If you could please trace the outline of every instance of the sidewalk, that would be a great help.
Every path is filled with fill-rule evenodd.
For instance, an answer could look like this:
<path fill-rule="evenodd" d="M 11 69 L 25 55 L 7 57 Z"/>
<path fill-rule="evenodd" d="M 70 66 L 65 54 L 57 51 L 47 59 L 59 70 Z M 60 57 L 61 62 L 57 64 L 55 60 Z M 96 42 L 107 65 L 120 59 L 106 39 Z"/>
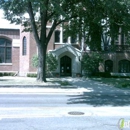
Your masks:
<path fill-rule="evenodd" d="M 46 93 L 50 92 L 54 93 L 63 92 L 69 93 L 70 92 L 78 92 L 80 93 L 90 92 L 94 94 L 94 93 L 107 94 L 115 94 L 117 93 L 130 94 L 130 90 L 126 89 L 123 90 L 109 85 L 98 83 L 100 82 L 93 81 L 89 79 L 81 78 L 70 78 L 72 77 L 64 78 L 47 78 L 47 81 L 49 82 L 43 83 L 45 82 L 40 82 L 36 81 L 36 78 L 22 77 L 13 77 L 3 76 L 5 77 L 0 77 L 0 93 L 3 92 L 16 92 L 21 93 L 26 92 L 35 93 L 33 92 L 42 93 Z M 70 83 L 70 85 L 64 86 L 60 85 L 59 81 L 60 82 L 63 82 L 66 81 Z"/>
<path fill-rule="evenodd" d="M 22 93 L 27 94 L 25 93 L 36 94 L 44 94 L 42 93 L 46 94 L 50 93 L 53 94 L 65 94 L 69 95 L 74 94 L 72 95 L 77 94 L 75 95 L 82 94 L 84 92 L 89 92 L 90 90 L 83 88 L 73 88 L 73 83 L 72 86 L 62 86 L 57 82 L 63 80 L 64 80 L 64 78 L 62 79 L 52 78 L 48 78 L 46 83 L 42 82 L 38 82 L 37 83 L 36 78 L 23 77 L 13 77 L 3 76 L 5 77 L 0 77 L 0 94 L 5 94 L 9 93 L 12 94 L 16 93 L 18 94 Z"/>

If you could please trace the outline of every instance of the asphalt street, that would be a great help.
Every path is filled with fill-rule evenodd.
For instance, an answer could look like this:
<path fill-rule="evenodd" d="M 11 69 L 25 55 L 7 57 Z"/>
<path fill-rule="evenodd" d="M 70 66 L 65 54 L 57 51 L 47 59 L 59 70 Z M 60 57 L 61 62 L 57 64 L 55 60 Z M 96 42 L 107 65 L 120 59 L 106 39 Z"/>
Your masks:
<path fill-rule="evenodd" d="M 121 107 L 117 106 L 115 107 L 110 105 L 106 106 L 107 105 L 98 106 L 94 107 L 93 105 L 86 102 L 82 102 L 82 100 L 81 99 L 76 102 L 72 103 L 71 99 L 72 100 L 76 99 L 74 98 L 80 96 L 84 93 L 78 93 L 76 92 L 72 94 L 62 93 L 62 92 L 57 94 L 55 93 L 39 93 L 35 92 L 31 93 L 20 93 L 14 92 L 16 93 L 8 93 L 0 94 L 0 130 L 67 130 L 100 130 L 114 130 L 118 130 L 118 122 L 122 117 L 126 120 L 130 120 L 130 107 L 128 106 Z M 95 98 L 95 102 L 100 102 L 99 101 L 98 97 L 97 100 Z M 123 98 L 127 98 L 129 97 L 125 97 Z M 110 101 L 112 100 L 110 97 Z M 109 96 L 108 99 L 109 101 Z"/>

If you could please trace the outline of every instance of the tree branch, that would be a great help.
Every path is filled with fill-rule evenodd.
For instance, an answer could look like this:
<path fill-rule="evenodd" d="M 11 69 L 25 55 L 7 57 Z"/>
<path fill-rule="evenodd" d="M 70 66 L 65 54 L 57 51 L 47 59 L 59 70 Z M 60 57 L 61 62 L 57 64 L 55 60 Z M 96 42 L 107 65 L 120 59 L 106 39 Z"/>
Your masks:
<path fill-rule="evenodd" d="M 55 13 L 55 11 L 49 14 L 48 15 L 47 21 L 49 21 L 51 18 Z"/>
<path fill-rule="evenodd" d="M 48 4 L 48 0 L 44 0 L 46 1 L 43 1 L 42 5 L 47 7 L 45 8 L 44 10 L 42 6 L 40 6 L 40 10 L 41 20 L 41 25 L 42 29 L 41 27 L 40 39 L 42 43 L 47 44 L 45 43 L 46 41 L 45 42 L 46 36 L 46 32 L 47 18 L 47 10 Z"/>
<path fill-rule="evenodd" d="M 35 20 L 34 16 L 31 2 L 29 1 L 27 4 L 29 16 L 30 16 L 30 21 L 33 32 L 35 39 L 38 45 L 39 41 L 39 37 L 37 29 Z"/>
<path fill-rule="evenodd" d="M 48 34 L 46 44 L 47 42 L 47 46 L 53 33 L 57 25 L 56 22 L 56 20 L 54 20 L 53 24 Z"/>
<path fill-rule="evenodd" d="M 64 19 L 59 21 L 60 22 L 57 22 L 56 26 L 57 24 L 57 26 L 62 23 L 67 22 L 73 18 L 77 18 L 78 16 L 79 15 L 76 15 L 72 16 L 69 18 Z"/>

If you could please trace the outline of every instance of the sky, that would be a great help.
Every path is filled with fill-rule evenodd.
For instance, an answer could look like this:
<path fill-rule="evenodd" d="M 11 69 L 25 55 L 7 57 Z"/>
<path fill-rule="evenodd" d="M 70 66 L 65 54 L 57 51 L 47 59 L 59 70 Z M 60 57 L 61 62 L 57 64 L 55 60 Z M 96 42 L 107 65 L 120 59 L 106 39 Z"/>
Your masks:
<path fill-rule="evenodd" d="M 20 29 L 20 25 L 10 24 L 10 21 L 9 21 L 5 19 L 4 18 L 3 10 L 0 10 L 0 28 L 9 29 Z"/>

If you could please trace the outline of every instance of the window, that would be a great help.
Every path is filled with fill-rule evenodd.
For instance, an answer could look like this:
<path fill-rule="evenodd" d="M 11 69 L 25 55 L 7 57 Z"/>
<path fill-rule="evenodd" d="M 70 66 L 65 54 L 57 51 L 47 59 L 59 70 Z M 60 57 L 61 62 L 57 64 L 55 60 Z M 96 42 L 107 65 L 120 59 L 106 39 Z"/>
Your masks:
<path fill-rule="evenodd" d="M 105 72 L 113 72 L 113 61 L 109 60 L 106 60 L 105 63 Z"/>
<path fill-rule="evenodd" d="M 66 33 L 67 32 L 63 31 L 63 43 L 67 43 L 68 42 L 68 38 L 66 37 Z"/>
<path fill-rule="evenodd" d="M 76 38 L 75 37 L 71 37 L 71 43 L 76 43 Z"/>
<path fill-rule="evenodd" d="M 10 40 L 4 38 L 0 38 L 0 63 L 11 63 L 12 61 L 12 44 Z"/>
<path fill-rule="evenodd" d="M 122 73 L 130 73 L 130 61 L 124 59 L 124 60 L 119 61 L 119 72 Z"/>
<path fill-rule="evenodd" d="M 23 43 L 22 54 L 25 55 L 26 55 L 27 51 L 27 40 L 25 36 L 23 39 Z"/>
<path fill-rule="evenodd" d="M 60 32 L 61 31 L 57 30 L 55 32 L 55 42 L 58 43 L 60 42 Z"/>

